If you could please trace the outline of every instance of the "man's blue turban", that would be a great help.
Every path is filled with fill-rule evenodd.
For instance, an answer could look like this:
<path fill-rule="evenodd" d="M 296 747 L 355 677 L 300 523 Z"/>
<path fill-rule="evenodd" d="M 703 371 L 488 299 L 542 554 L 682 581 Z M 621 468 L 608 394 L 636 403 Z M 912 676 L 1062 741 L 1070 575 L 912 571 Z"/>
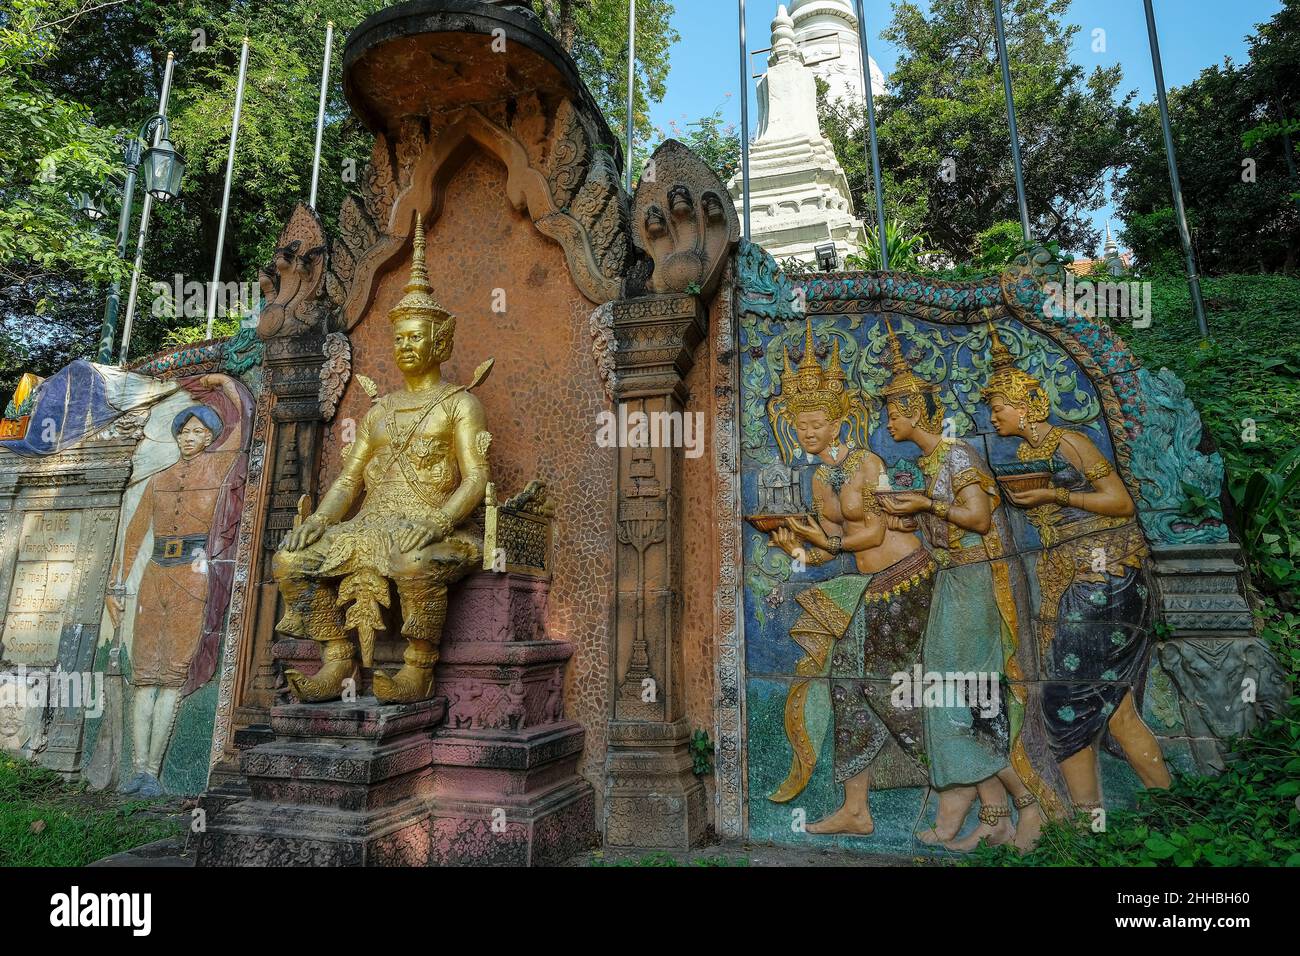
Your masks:
<path fill-rule="evenodd" d="M 196 417 L 212 434 L 214 439 L 219 436 L 223 428 L 223 423 L 218 413 L 208 405 L 197 404 L 185 409 L 174 417 L 171 427 L 172 437 L 177 437 L 189 418 Z"/>

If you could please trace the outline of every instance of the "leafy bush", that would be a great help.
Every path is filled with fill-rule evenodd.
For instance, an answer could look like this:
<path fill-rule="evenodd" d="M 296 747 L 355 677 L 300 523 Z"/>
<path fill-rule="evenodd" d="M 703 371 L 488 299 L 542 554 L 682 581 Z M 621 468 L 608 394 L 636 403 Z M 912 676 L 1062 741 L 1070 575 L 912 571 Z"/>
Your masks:
<path fill-rule="evenodd" d="M 1167 365 L 1182 379 L 1226 465 L 1228 502 L 1236 512 L 1229 515 L 1247 551 L 1256 586 L 1288 610 L 1300 599 L 1300 444 L 1300 279 L 1284 276 L 1229 276 L 1202 281 L 1212 340 L 1203 343 L 1197 334 L 1186 281 L 1181 275 L 1152 278 L 1152 322 L 1148 329 L 1115 328 L 1151 370 Z"/>

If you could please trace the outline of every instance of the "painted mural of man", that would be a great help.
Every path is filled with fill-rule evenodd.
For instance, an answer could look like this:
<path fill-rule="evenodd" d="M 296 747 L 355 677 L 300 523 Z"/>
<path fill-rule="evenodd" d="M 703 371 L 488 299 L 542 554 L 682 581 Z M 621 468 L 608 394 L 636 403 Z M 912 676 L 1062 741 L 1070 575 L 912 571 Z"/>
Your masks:
<path fill-rule="evenodd" d="M 235 542 L 242 502 L 247 457 L 242 447 L 244 403 L 233 380 L 221 375 L 204 375 L 186 386 L 192 396 L 205 398 L 174 415 L 170 429 L 181 457 L 149 479 L 126 530 L 122 552 L 113 577 L 132 567 L 143 547 L 150 555 L 138 585 L 129 655 L 134 698 L 129 712 L 133 773 L 120 790 L 147 798 L 162 795 L 161 769 L 182 700 L 207 682 L 214 672 L 225 612 L 229 602 Z M 117 626 L 126 608 L 123 599 L 109 597 L 109 616 Z"/>

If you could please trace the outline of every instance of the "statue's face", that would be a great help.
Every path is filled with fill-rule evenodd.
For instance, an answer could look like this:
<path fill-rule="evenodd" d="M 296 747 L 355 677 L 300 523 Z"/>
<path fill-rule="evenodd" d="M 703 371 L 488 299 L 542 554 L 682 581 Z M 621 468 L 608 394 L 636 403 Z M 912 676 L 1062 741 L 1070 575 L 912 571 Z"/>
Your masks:
<path fill-rule="evenodd" d="M 911 439 L 918 426 L 919 415 L 909 416 L 898 402 L 890 402 L 887 407 L 887 429 L 894 441 L 906 441 Z"/>
<path fill-rule="evenodd" d="M 196 417 L 191 416 L 185 423 L 177 434 L 176 439 L 183 458 L 188 459 L 195 457 L 208 447 L 214 439 L 213 433 Z"/>
<path fill-rule="evenodd" d="M 449 359 L 452 348 L 452 320 L 448 319 L 440 323 L 432 323 L 421 320 L 404 320 L 397 323 L 394 329 L 394 350 L 399 369 L 405 373 L 422 373 Z"/>
<path fill-rule="evenodd" d="M 821 409 L 815 409 L 797 414 L 795 421 L 796 435 L 802 449 L 809 454 L 819 454 L 829 447 L 838 436 L 841 421 L 828 415 L 826 411 Z"/>
<path fill-rule="evenodd" d="M 1013 405 L 1005 396 L 998 394 L 993 394 L 988 401 L 992 423 L 999 436 L 1006 437 L 1018 434 L 1020 421 L 1025 412 L 1024 408 Z"/>
<path fill-rule="evenodd" d="M 0 707 L 0 738 L 16 738 L 22 729 L 23 719 L 23 711 L 18 707 Z"/>

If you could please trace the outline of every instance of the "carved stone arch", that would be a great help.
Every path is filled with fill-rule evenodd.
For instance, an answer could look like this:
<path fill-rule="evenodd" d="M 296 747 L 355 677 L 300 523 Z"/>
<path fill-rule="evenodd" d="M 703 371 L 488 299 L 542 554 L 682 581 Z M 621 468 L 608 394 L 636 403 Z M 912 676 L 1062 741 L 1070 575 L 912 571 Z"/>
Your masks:
<path fill-rule="evenodd" d="M 581 293 L 598 305 L 619 297 L 621 280 L 604 276 L 595 256 L 588 228 L 557 206 L 546 174 L 530 164 L 528 152 L 518 138 L 473 107 L 462 110 L 421 153 L 412 170 L 409 183 L 392 204 L 387 223 L 380 226 L 378 239 L 358 264 L 344 308 L 345 326 L 350 330 L 363 318 L 373 299 L 379 278 L 406 247 L 416 211 L 430 227 L 442 214 L 447 188 L 455 175 L 479 149 L 500 161 L 506 169 L 505 195 L 515 211 L 526 212 L 538 230 L 561 245 L 573 277 Z"/>

